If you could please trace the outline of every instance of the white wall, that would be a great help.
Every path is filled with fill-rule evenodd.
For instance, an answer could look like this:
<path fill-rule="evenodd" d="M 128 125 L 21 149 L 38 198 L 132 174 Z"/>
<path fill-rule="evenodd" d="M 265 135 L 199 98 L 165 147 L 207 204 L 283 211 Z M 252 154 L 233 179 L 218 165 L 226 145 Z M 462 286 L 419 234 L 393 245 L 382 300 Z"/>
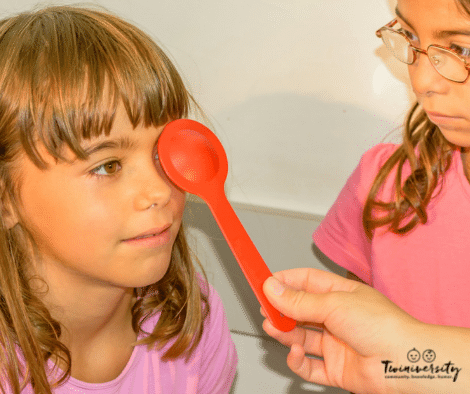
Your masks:
<path fill-rule="evenodd" d="M 228 153 L 231 169 L 226 189 L 231 201 L 324 215 L 365 149 L 379 142 L 402 122 L 410 98 L 405 68 L 391 60 L 374 34 L 376 29 L 392 19 L 395 0 L 185 0 L 102 0 L 93 2 L 102 5 L 134 22 L 163 44 L 179 67 L 192 91 L 209 116 Z M 1 0 L 0 16 L 29 8 L 37 2 L 25 0 Z"/>

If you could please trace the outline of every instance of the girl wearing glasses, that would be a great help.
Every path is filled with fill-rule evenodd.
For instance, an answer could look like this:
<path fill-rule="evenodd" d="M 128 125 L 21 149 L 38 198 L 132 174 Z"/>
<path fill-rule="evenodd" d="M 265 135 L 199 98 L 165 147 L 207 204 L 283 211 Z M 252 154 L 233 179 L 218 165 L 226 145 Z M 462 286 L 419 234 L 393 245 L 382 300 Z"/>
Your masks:
<path fill-rule="evenodd" d="M 301 321 L 324 324 L 326 328 L 320 332 L 298 328 L 287 334 L 278 332 L 266 321 L 265 328 L 268 333 L 293 348 L 288 359 L 291 368 L 305 378 L 322 384 L 337 386 L 359 393 L 394 393 L 467 392 L 470 385 L 470 370 L 468 364 L 470 347 L 470 146 L 470 0 L 398 0 L 395 19 L 376 32 L 397 59 L 407 64 L 412 87 L 417 99 L 406 120 L 402 144 L 380 144 L 363 155 L 362 159 L 314 235 L 315 244 L 331 259 L 349 271 L 349 277 L 365 282 L 383 294 L 386 298 L 367 286 L 310 270 L 292 270 L 277 275 L 280 282 L 271 279 L 266 285 L 267 295 L 282 312 Z M 443 378 L 411 379 L 409 372 L 393 373 L 393 367 L 417 366 L 430 368 L 431 362 L 435 366 L 454 368 L 452 379 L 441 370 Z M 312 298 L 296 292 L 295 302 L 281 301 L 279 295 L 285 293 L 281 282 L 304 292 L 332 293 L 324 297 Z M 407 352 L 414 350 L 421 356 L 418 362 L 415 357 L 407 358 Z M 323 361 L 306 358 L 304 352 L 323 357 Z M 435 361 L 423 356 L 426 350 L 435 352 Z"/>

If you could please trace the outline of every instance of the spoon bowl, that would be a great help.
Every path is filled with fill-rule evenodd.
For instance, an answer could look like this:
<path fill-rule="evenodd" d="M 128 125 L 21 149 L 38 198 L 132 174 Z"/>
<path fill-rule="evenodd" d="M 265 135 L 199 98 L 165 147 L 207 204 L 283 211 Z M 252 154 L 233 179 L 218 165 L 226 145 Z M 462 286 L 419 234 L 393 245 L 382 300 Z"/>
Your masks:
<path fill-rule="evenodd" d="M 228 173 L 228 162 L 223 146 L 214 134 L 206 127 L 198 122 L 186 119 L 179 119 L 168 124 L 159 138 L 157 148 L 159 158 L 164 170 L 172 181 L 178 186 L 189 193 L 198 195 L 202 198 L 214 188 L 224 184 Z"/>
<path fill-rule="evenodd" d="M 296 325 L 295 321 L 283 315 L 271 305 L 264 294 L 262 287 L 265 280 L 272 275 L 270 271 L 225 196 L 224 185 L 228 172 L 228 163 L 225 151 L 219 140 L 207 127 L 196 121 L 185 119 L 178 119 L 167 124 L 158 139 L 157 148 L 158 157 L 163 169 L 169 178 L 175 185 L 188 192 L 199 196 L 206 202 L 210 209 L 247 280 L 269 319 L 276 328 L 286 332 L 292 330 Z"/>

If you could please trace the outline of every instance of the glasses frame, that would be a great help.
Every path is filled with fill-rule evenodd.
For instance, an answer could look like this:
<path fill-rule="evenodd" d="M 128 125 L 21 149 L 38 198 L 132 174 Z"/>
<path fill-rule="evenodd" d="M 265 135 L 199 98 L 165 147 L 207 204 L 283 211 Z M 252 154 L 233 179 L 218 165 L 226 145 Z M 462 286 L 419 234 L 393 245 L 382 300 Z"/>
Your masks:
<path fill-rule="evenodd" d="M 467 75 L 465 79 L 461 81 L 452 79 L 447 77 L 443 75 L 433 66 L 434 69 L 444 78 L 453 82 L 460 83 L 466 82 L 470 74 L 470 64 L 457 53 L 453 49 L 443 46 L 436 44 L 432 44 L 428 46 L 426 50 L 417 47 L 413 45 L 408 37 L 404 33 L 397 30 L 392 27 L 398 23 L 396 18 L 390 22 L 385 25 L 376 31 L 376 36 L 382 39 L 382 31 L 389 30 L 404 37 L 407 42 L 412 50 L 412 55 L 413 57 L 410 63 L 401 61 L 406 64 L 411 65 L 417 60 L 417 52 L 426 55 L 432 64 L 432 59 L 429 58 L 428 52 L 429 48 L 437 48 L 445 51 L 455 56 L 462 62 L 464 66 L 467 71 Z M 400 61 L 400 59 L 396 59 Z"/>

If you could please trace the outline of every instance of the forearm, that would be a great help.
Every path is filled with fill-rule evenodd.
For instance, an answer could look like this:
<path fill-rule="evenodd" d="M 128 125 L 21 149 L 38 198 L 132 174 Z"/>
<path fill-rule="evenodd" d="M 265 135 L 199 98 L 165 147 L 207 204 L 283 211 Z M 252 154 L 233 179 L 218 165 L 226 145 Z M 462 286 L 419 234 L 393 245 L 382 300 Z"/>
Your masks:
<path fill-rule="evenodd" d="M 275 329 L 267 320 L 263 327 L 268 334 L 291 348 L 287 361 L 290 368 L 304 379 L 320 384 L 338 387 L 357 393 L 382 394 L 449 394 L 468 393 L 470 385 L 470 329 L 425 324 L 412 317 L 375 289 L 324 271 L 309 269 L 295 269 L 278 272 L 264 284 L 264 290 L 269 300 L 280 312 L 301 322 L 307 322 L 307 326 L 323 324 L 324 330 L 311 330 L 300 325 L 294 331 L 285 333 Z M 321 359 L 308 358 L 306 354 L 315 356 Z"/>
<path fill-rule="evenodd" d="M 441 326 L 418 323 L 409 329 L 410 335 L 409 339 L 403 338 L 404 346 L 400 346 L 401 351 L 397 351 L 396 360 L 382 359 L 382 372 L 388 386 L 395 389 L 397 393 L 411 393 L 415 394 L 424 393 L 468 393 L 470 385 L 470 329 L 464 328 Z M 361 279 L 349 271 L 346 278 L 364 283 Z M 419 358 L 416 362 L 412 356 L 419 354 Z"/>

